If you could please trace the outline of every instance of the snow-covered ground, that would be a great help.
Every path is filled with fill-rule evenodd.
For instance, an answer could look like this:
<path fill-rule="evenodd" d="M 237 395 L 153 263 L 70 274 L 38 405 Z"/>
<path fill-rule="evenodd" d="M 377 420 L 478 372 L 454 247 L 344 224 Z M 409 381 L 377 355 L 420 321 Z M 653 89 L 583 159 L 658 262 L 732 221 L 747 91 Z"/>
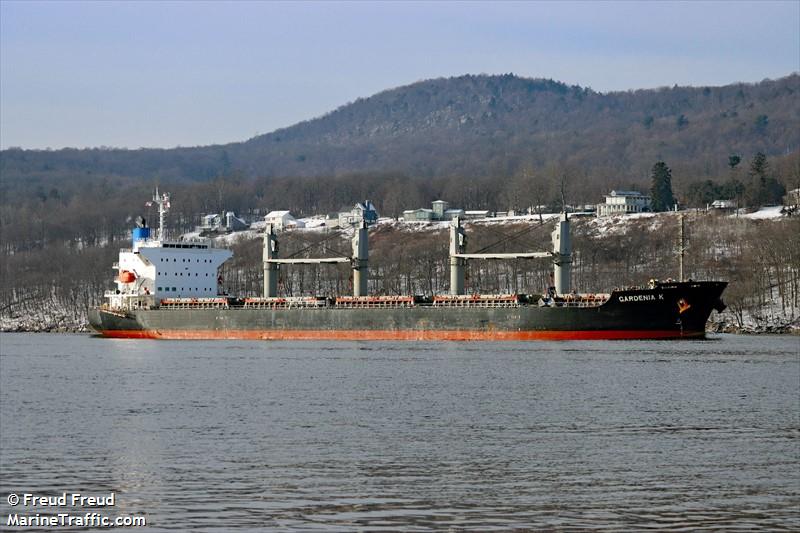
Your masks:
<path fill-rule="evenodd" d="M 450 226 L 450 221 L 403 221 L 389 217 L 380 217 L 372 228 L 389 227 L 406 231 L 420 232 L 435 231 L 445 229 Z M 251 224 L 248 229 L 213 237 L 215 243 L 219 246 L 229 246 L 239 241 L 261 237 L 266 226 L 265 221 L 258 221 Z M 326 216 L 313 216 L 299 219 L 305 227 L 292 227 L 286 230 L 294 232 L 322 232 L 332 230 L 338 230 L 348 234 L 352 233 L 354 227 L 328 226 Z M 540 215 L 523 215 L 490 217 L 464 220 L 463 224 L 502 225 L 517 224 L 523 222 L 536 222 L 540 221 Z M 560 213 L 546 213 L 541 215 L 542 220 L 547 221 L 557 218 Z M 199 232 L 195 231 L 181 235 L 184 240 L 199 238 Z"/>
<path fill-rule="evenodd" d="M 800 309 L 791 309 L 791 304 L 787 302 L 785 307 L 782 303 L 780 297 L 774 297 L 769 303 L 762 305 L 756 309 L 743 311 L 740 317 L 737 317 L 733 309 L 729 307 L 721 313 L 713 312 L 706 328 L 711 331 L 722 332 L 747 333 L 790 333 L 800 335 Z"/>
<path fill-rule="evenodd" d="M 664 223 L 664 217 L 653 213 L 637 213 L 627 215 L 602 217 L 594 217 L 587 219 L 588 226 L 598 234 L 605 236 L 622 235 L 626 233 L 633 227 L 631 223 L 635 221 L 650 220 L 649 230 L 655 230 L 661 227 Z"/>
<path fill-rule="evenodd" d="M 24 309 L 10 310 L 9 314 L 0 315 L 0 331 L 11 332 L 15 331 L 36 332 L 84 332 L 89 331 L 86 309 L 68 304 L 56 297 L 55 292 L 43 298 L 36 298 L 42 300 L 42 305 L 28 305 Z"/>
<path fill-rule="evenodd" d="M 752 213 L 741 215 L 739 215 L 743 218 L 758 220 L 759 219 L 775 219 L 780 217 L 785 216 L 782 211 L 783 210 L 783 206 L 770 206 L 768 207 L 764 207 Z"/>
<path fill-rule="evenodd" d="M 573 219 L 584 221 L 600 235 L 619 235 L 627 233 L 631 228 L 653 230 L 657 230 L 663 226 L 672 222 L 678 214 L 695 214 L 694 210 L 683 212 L 651 213 L 636 213 L 617 216 L 597 217 L 583 213 L 572 215 Z M 558 218 L 561 213 L 543 213 L 542 215 L 534 214 L 502 216 L 463 220 L 463 224 L 496 225 L 500 226 L 527 222 L 537 223 L 540 219 L 546 222 Z M 388 217 L 380 217 L 373 227 L 389 226 L 398 229 L 415 232 L 436 231 L 445 229 L 450 225 L 450 221 L 404 221 Z M 256 221 L 248 229 L 216 237 L 214 241 L 221 245 L 229 245 L 239 240 L 259 237 L 267 224 L 263 221 Z M 326 216 L 312 216 L 299 219 L 306 227 L 292 228 L 287 231 L 316 232 L 338 229 L 350 234 L 352 227 L 342 228 L 337 225 L 328 227 Z M 756 212 L 738 216 L 750 220 L 776 219 L 784 216 L 781 206 L 763 208 Z M 183 235 L 185 239 L 196 238 L 200 235 L 196 232 L 190 232 Z M 644 228 L 641 224 L 632 225 L 633 222 L 650 221 Z"/>

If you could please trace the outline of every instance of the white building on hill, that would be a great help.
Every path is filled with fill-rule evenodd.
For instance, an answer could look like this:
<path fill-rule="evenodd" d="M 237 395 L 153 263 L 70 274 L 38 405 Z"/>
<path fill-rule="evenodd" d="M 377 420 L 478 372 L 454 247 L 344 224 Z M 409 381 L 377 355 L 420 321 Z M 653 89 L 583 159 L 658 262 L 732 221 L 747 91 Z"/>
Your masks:
<path fill-rule="evenodd" d="M 643 194 L 637 191 L 619 191 L 613 190 L 610 194 L 605 196 L 605 203 L 597 204 L 597 217 L 646 212 L 650 212 L 650 197 Z"/>
<path fill-rule="evenodd" d="M 276 231 L 278 231 L 292 227 L 302 228 L 306 226 L 302 221 L 296 220 L 288 210 L 282 210 L 278 211 L 272 211 L 265 216 L 265 222 L 268 224 L 272 224 Z"/>

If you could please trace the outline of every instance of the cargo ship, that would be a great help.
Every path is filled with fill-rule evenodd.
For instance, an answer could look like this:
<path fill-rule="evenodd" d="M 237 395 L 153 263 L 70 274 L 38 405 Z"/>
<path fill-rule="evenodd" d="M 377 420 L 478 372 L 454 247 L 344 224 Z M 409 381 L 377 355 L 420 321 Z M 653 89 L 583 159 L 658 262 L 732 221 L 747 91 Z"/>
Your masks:
<path fill-rule="evenodd" d="M 277 231 L 269 224 L 263 234 L 263 296 L 252 298 L 241 298 L 220 294 L 218 268 L 233 255 L 230 250 L 215 247 L 213 240 L 167 238 L 163 229 L 170 202 L 169 194 L 156 193 L 152 199 L 159 207 L 159 228 L 153 233 L 140 216 L 132 233 L 132 248 L 120 250 L 115 289 L 105 293 L 105 303 L 88 311 L 91 327 L 104 337 L 166 339 L 419 340 L 513 340 L 668 339 L 704 337 L 706 323 L 713 309 L 721 313 L 725 306 L 720 297 L 728 283 L 721 281 L 650 281 L 647 286 L 594 294 L 583 294 L 570 290 L 571 244 L 568 215 L 562 212 L 552 233 L 552 250 L 547 252 L 505 253 L 466 253 L 466 232 L 457 216 L 450 224 L 450 290 L 448 294 L 421 296 L 368 295 L 368 226 L 363 220 L 353 229 L 352 256 L 315 259 L 280 258 Z M 465 274 L 467 261 L 514 258 L 547 258 L 553 263 L 553 285 L 541 294 L 465 294 Z M 311 263 L 350 263 L 352 269 L 353 295 L 305 297 L 279 296 L 278 291 L 278 270 L 281 264 L 306 264 Z"/>

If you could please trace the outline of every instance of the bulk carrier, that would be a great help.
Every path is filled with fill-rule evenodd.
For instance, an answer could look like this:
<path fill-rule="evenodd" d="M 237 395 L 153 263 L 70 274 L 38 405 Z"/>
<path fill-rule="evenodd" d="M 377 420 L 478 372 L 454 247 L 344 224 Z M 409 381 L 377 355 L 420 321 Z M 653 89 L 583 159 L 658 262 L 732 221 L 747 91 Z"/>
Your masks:
<path fill-rule="evenodd" d="M 215 247 L 212 240 L 171 240 L 165 237 L 164 226 L 170 197 L 156 192 L 153 200 L 159 207 L 159 227 L 154 235 L 141 218 L 132 233 L 132 248 L 120 250 L 115 290 L 106 292 L 106 303 L 88 311 L 92 328 L 105 337 L 168 339 L 298 339 L 393 340 L 525 340 L 698 338 L 705 336 L 705 326 L 712 310 L 723 311 L 721 295 L 728 283 L 717 281 L 652 281 L 645 287 L 613 291 L 606 294 L 580 294 L 570 290 L 571 245 L 568 214 L 562 213 L 552 234 L 553 251 L 545 252 L 488 254 L 466 253 L 466 233 L 457 216 L 450 224 L 450 294 L 428 296 L 376 296 L 367 294 L 368 258 L 368 228 L 364 220 L 355 228 L 352 244 L 352 256 L 317 259 L 279 258 L 278 234 L 268 224 L 263 237 L 264 290 L 261 298 L 238 298 L 220 294 L 218 268 L 233 255 L 230 250 Z M 545 294 L 465 294 L 465 273 L 467 260 L 547 258 L 553 262 L 553 285 Z M 353 294 L 348 296 L 278 297 L 278 274 L 279 264 L 348 263 L 352 264 Z"/>

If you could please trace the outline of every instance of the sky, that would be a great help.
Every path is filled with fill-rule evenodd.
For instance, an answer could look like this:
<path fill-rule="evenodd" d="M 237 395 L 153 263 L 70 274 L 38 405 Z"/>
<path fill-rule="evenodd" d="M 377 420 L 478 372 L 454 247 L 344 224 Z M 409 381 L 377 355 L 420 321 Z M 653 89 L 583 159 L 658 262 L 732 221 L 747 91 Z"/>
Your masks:
<path fill-rule="evenodd" d="M 647 2 L 455 2 L 296 2 L 36 1 L 0 0 L 0 147 L 44 148 L 81 147 L 173 147 L 235 142 L 320 116 L 356 99 L 424 79 L 471 74 L 513 74 L 534 78 L 550 78 L 604 92 L 675 85 L 712 86 L 782 77 L 800 70 L 800 0 L 781 1 Z"/>

